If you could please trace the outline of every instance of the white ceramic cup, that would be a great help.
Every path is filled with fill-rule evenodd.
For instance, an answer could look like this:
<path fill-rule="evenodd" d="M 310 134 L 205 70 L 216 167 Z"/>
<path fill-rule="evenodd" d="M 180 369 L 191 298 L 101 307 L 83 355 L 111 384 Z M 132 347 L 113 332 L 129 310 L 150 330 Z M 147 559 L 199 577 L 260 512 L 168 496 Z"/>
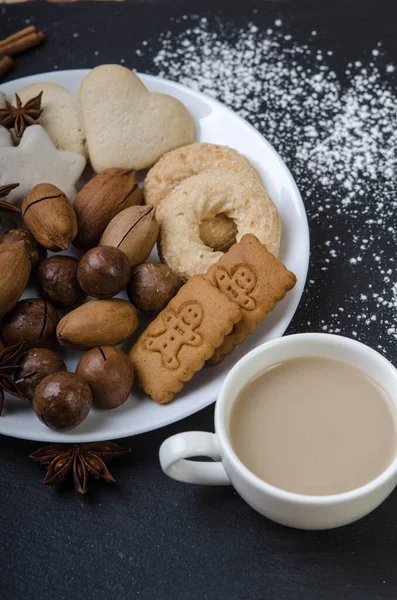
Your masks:
<path fill-rule="evenodd" d="M 366 515 L 383 502 L 397 484 L 397 456 L 388 468 L 368 484 L 348 492 L 325 496 L 304 495 L 285 491 L 265 482 L 255 475 L 242 463 L 233 450 L 229 439 L 228 426 L 231 408 L 241 389 L 259 373 L 273 364 L 292 358 L 316 356 L 336 359 L 357 367 L 382 386 L 392 400 L 397 416 L 397 371 L 389 361 L 374 350 L 357 341 L 337 335 L 307 333 L 287 336 L 264 344 L 251 351 L 234 366 L 224 381 L 216 404 L 215 415 L 215 434 L 195 431 L 180 433 L 165 440 L 160 449 L 160 463 L 165 473 L 175 479 L 189 483 L 215 485 L 232 485 L 245 501 L 259 513 L 281 524 L 302 529 L 324 529 L 338 527 L 352 522 Z M 186 458 L 208 456 L 218 462 L 206 462 L 190 461 Z"/>

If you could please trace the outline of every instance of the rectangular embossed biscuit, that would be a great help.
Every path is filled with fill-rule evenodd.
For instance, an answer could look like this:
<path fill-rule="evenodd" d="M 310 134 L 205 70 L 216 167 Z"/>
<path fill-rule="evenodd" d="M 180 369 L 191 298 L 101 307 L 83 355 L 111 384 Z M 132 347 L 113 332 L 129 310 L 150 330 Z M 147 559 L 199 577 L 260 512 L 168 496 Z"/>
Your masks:
<path fill-rule="evenodd" d="M 176 393 L 182 389 L 185 382 L 191 379 L 195 372 L 201 369 L 234 326 L 241 318 L 241 312 L 238 306 L 207 281 L 200 274 L 191 278 L 142 334 L 132 348 L 129 354 L 135 370 L 138 384 L 157 402 L 163 404 L 171 401 Z"/>
<path fill-rule="evenodd" d="M 215 351 L 210 361 L 211 364 L 217 364 L 250 334 L 264 320 L 266 316 L 296 283 L 296 277 L 252 234 L 245 234 L 240 242 L 233 245 L 227 253 L 223 255 L 219 261 L 208 269 L 205 278 L 213 285 L 217 287 L 240 307 L 242 314 L 242 320 L 236 324 L 232 331 Z"/>

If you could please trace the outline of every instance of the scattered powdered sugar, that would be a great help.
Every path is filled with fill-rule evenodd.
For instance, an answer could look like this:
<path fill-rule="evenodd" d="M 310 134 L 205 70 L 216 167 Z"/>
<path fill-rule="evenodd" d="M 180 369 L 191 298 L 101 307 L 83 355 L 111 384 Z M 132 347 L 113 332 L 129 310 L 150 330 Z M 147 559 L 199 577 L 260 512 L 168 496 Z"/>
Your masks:
<path fill-rule="evenodd" d="M 300 330 L 306 321 L 306 329 L 342 333 L 367 341 L 385 353 L 391 353 L 397 340 L 397 270 L 395 266 L 397 197 L 396 171 L 397 149 L 397 96 L 393 87 L 395 66 L 384 58 L 381 44 L 372 50 L 372 58 L 366 62 L 358 58 L 337 73 L 332 69 L 333 50 L 318 49 L 319 37 L 314 30 L 306 46 L 295 42 L 292 35 L 284 32 L 281 20 L 275 21 L 274 27 L 263 32 L 253 22 L 240 30 L 193 16 L 185 19 L 187 28 L 179 34 L 165 32 L 156 45 L 145 43 L 137 54 L 149 56 L 154 72 L 217 98 L 231 107 L 261 131 L 281 155 L 292 171 L 305 201 L 311 228 L 312 244 L 312 262 L 306 290 L 300 308 Z"/>

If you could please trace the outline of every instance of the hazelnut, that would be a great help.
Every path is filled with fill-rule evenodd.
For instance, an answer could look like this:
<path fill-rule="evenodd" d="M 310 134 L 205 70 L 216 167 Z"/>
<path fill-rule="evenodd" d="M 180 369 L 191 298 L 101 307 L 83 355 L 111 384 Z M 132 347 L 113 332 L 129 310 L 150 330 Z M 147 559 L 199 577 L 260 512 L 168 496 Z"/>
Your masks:
<path fill-rule="evenodd" d="M 161 311 L 175 295 L 183 284 L 182 280 L 174 271 L 164 264 L 158 263 L 145 263 L 136 267 L 132 271 L 131 278 L 127 288 L 127 291 L 130 301 L 139 309 L 146 312 L 152 312 Z"/>
<path fill-rule="evenodd" d="M 92 390 L 94 404 L 102 408 L 109 409 L 114 408 L 122 404 L 127 400 L 134 383 L 134 370 L 129 358 L 123 351 L 113 346 L 99 346 L 87 352 L 80 360 L 77 366 L 76 374 L 86 380 Z"/>
<path fill-rule="evenodd" d="M 22 358 L 17 369 L 14 374 L 14 378 L 18 383 L 19 388 L 27 399 L 33 400 L 34 393 L 38 385 L 44 378 L 53 373 L 62 372 L 67 370 L 64 362 L 60 356 L 52 350 L 45 348 L 35 348 L 28 351 Z"/>
<path fill-rule="evenodd" d="M 117 295 L 128 283 L 130 276 L 130 264 L 125 254 L 120 250 L 114 247 L 108 246 L 101 246 L 89 250 L 81 259 L 78 268 L 77 274 L 79 285 L 90 295 L 96 298 L 107 299 Z"/>
<path fill-rule="evenodd" d="M 7 346 L 19 343 L 25 341 L 28 348 L 50 348 L 56 338 L 56 329 L 59 319 L 55 310 L 51 304 L 44 300 L 31 298 L 19 301 L 10 312 L 5 315 L 1 324 L 1 337 Z"/>
<path fill-rule="evenodd" d="M 34 394 L 33 403 L 33 407 L 36 414 L 43 423 L 52 429 L 59 431 L 64 431 L 72 429 L 81 423 L 87 416 L 92 405 L 92 394 L 89 386 L 84 379 L 68 372 L 59 372 L 47 376 L 38 385 Z"/>
<path fill-rule="evenodd" d="M 7 242 L 14 243 L 22 240 L 25 244 L 25 249 L 31 263 L 31 269 L 33 270 L 47 257 L 47 250 L 42 246 L 38 242 L 30 231 L 26 229 L 12 229 L 0 235 L 0 244 Z"/>
<path fill-rule="evenodd" d="M 85 299 L 87 295 L 80 286 L 77 279 L 78 259 L 70 256 L 62 255 L 58 256 L 53 256 L 43 261 L 39 267 L 37 274 L 40 291 L 44 298 L 50 302 L 54 307 L 65 309 L 73 308 L 81 304 Z"/>

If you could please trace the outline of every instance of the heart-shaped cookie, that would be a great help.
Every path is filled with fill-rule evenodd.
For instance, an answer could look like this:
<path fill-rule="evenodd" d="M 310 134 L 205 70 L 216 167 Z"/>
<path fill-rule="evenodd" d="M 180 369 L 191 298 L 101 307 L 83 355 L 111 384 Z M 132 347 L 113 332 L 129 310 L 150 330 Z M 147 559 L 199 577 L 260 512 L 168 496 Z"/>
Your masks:
<path fill-rule="evenodd" d="M 88 154 L 85 143 L 85 135 L 79 100 L 78 92 L 70 93 L 63 87 L 53 83 L 47 82 L 39 82 L 30 85 L 17 92 L 23 104 L 43 91 L 41 106 L 43 112 L 40 118 L 40 124 L 47 132 L 58 149 L 77 153 L 87 158 Z M 12 103 L 15 104 L 15 98 Z"/>
<path fill-rule="evenodd" d="M 86 76 L 81 85 L 80 96 L 89 154 L 92 166 L 98 172 L 111 167 L 143 169 L 151 166 L 167 151 L 192 142 L 194 135 L 193 121 L 185 106 L 178 100 L 168 95 L 149 92 L 136 74 L 119 65 L 102 65 L 94 69 Z"/>

